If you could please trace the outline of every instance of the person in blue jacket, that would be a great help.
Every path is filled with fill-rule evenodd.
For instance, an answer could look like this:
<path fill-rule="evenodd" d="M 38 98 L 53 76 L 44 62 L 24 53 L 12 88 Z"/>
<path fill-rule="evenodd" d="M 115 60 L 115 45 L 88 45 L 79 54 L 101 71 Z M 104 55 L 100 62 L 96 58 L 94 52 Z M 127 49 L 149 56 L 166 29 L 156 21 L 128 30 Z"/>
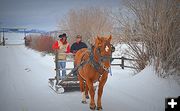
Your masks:
<path fill-rule="evenodd" d="M 72 44 L 71 49 L 70 47 L 70 52 L 74 54 L 79 50 L 83 48 L 87 48 L 87 45 L 83 42 L 82 41 L 82 36 L 81 35 L 77 35 L 76 38 L 76 42 Z"/>
<path fill-rule="evenodd" d="M 76 38 L 76 42 L 72 44 L 71 49 L 70 47 L 70 52 L 74 54 L 75 56 L 75 53 L 79 50 L 83 48 L 87 48 L 87 45 L 83 42 L 82 41 L 82 36 L 81 35 L 77 35 Z M 77 73 L 74 73 L 73 76 L 77 77 Z M 74 66 L 75 68 L 75 63 Z"/>

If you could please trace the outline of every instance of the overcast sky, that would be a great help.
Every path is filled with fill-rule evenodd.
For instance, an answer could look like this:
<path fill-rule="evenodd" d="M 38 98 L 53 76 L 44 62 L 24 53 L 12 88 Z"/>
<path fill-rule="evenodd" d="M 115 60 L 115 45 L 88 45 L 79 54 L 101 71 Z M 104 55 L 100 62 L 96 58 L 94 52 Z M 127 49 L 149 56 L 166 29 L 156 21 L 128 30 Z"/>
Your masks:
<path fill-rule="evenodd" d="M 57 24 L 60 19 L 65 16 L 67 12 L 71 9 L 79 9 L 81 8 L 95 6 L 100 7 L 117 8 L 120 4 L 119 0 L 0 0 L 0 27 L 21 27 L 33 29 L 50 30 L 56 30 L 57 28 Z"/>

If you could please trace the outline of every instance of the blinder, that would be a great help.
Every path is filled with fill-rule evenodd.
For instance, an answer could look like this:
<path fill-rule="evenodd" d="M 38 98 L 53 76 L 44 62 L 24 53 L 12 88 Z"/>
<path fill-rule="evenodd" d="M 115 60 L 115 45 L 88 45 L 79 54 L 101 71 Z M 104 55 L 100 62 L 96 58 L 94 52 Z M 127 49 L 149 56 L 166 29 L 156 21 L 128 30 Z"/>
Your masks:
<path fill-rule="evenodd" d="M 115 52 L 115 48 L 111 43 L 111 51 L 112 53 Z"/>
<path fill-rule="evenodd" d="M 112 52 L 116 51 L 115 50 L 115 47 L 111 44 L 110 43 L 111 49 L 111 54 L 110 55 L 106 55 L 102 56 L 101 54 L 101 50 L 100 47 L 99 47 L 95 49 L 96 48 L 92 45 L 90 50 L 86 50 L 90 52 L 89 60 L 87 61 L 85 61 L 81 60 L 81 64 L 80 65 L 75 67 L 73 71 L 77 71 L 77 70 L 85 65 L 85 64 L 90 63 L 91 63 L 91 64 L 95 69 L 95 70 L 99 72 L 100 76 L 101 77 L 103 73 L 102 71 L 101 73 L 99 69 L 102 68 L 105 70 L 103 71 L 109 72 L 109 68 L 106 68 L 102 63 L 102 62 L 110 60 L 111 63 L 112 61 Z M 97 54 L 99 59 L 97 63 L 94 59 L 94 52 L 95 50 Z M 81 58 L 84 58 L 85 54 L 85 53 L 84 51 L 84 56 Z M 106 44 L 105 45 L 106 47 Z"/>
<path fill-rule="evenodd" d="M 112 54 L 115 50 L 115 47 L 111 44 L 110 43 L 111 49 L 111 54 L 110 55 L 106 55 L 102 56 L 101 53 L 100 47 L 97 48 L 97 53 L 99 58 L 99 62 L 103 62 L 108 61 L 110 60 L 111 62 Z M 105 45 L 106 47 L 107 42 Z"/>
<path fill-rule="evenodd" d="M 102 63 L 103 62 L 108 61 L 112 62 L 112 54 L 115 50 L 115 48 L 112 44 L 106 43 L 105 46 L 106 46 L 110 45 L 111 49 L 110 47 L 111 51 L 110 55 L 101 55 L 101 51 L 100 47 L 99 47 L 95 49 L 95 47 L 93 46 L 91 47 L 90 60 L 94 68 L 95 68 L 98 72 L 100 67 L 101 67 L 107 72 L 109 72 L 109 69 L 105 67 Z M 93 50 L 94 48 L 98 57 L 98 62 L 95 62 L 94 59 L 94 55 Z"/>

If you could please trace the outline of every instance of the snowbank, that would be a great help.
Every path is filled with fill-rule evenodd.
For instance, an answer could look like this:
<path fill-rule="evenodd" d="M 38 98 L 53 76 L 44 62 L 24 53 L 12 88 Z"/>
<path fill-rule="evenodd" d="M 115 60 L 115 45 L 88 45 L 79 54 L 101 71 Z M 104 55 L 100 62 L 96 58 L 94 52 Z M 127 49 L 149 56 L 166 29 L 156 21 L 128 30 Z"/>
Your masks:
<path fill-rule="evenodd" d="M 120 72 L 117 70 L 115 70 L 114 75 L 117 77 L 110 77 L 108 81 L 107 89 L 111 88 L 113 91 L 113 95 L 109 94 L 111 99 L 115 99 L 114 96 L 117 98 L 119 98 L 120 99 L 116 101 L 119 108 L 124 110 L 125 111 L 164 111 L 165 105 L 165 98 L 168 97 L 175 97 L 180 96 L 180 87 L 176 81 L 172 79 L 164 79 L 157 77 L 153 68 L 153 66 L 148 66 L 138 74 L 125 79 L 120 79 L 121 72 Z M 116 75 L 119 74 L 118 76 Z"/>
<path fill-rule="evenodd" d="M 53 56 L 46 55 L 45 57 L 42 57 L 41 54 L 35 51 L 28 49 L 21 45 L 20 46 L 16 45 L 17 46 L 10 46 L 0 47 L 0 97 L 0 111 L 58 111 L 90 111 L 88 104 L 81 104 L 81 93 L 77 92 L 63 93 L 65 94 L 58 95 L 51 90 L 48 86 L 48 78 L 54 77 L 55 73 L 54 68 L 54 61 Z M 102 100 L 102 104 L 104 109 L 103 111 L 164 111 L 165 103 L 165 97 L 174 96 L 179 96 L 180 92 L 180 86 L 172 79 L 163 79 L 156 76 L 152 66 L 147 67 L 137 75 L 133 76 L 133 71 L 129 69 L 122 70 L 119 66 L 113 66 L 112 68 L 113 76 L 109 76 L 108 80 L 105 86 Z"/>

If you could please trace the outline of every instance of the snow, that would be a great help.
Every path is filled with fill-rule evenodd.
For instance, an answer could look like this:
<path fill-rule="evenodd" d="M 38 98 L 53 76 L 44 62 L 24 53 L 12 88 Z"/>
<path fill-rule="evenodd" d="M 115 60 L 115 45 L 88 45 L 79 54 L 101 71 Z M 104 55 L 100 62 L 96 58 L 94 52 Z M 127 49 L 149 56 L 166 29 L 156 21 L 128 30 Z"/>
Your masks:
<path fill-rule="evenodd" d="M 112 55 L 113 58 L 125 57 L 126 58 L 132 59 L 133 58 L 129 57 L 128 53 L 127 55 L 128 51 L 130 51 L 131 50 L 128 45 L 129 44 L 123 43 L 118 43 L 120 44 L 116 44 L 115 47 L 115 51 Z M 133 67 L 132 63 L 133 65 L 135 62 L 134 61 L 126 60 L 124 62 L 125 66 L 129 66 Z M 119 59 L 114 59 L 112 62 L 112 64 L 117 64 L 121 63 L 121 60 Z"/>
<path fill-rule="evenodd" d="M 43 56 L 39 53 L 30 49 L 25 48 L 23 45 L 11 45 L 7 46 L 0 46 L 0 111 L 58 111 L 89 111 L 89 104 L 81 104 L 81 93 L 78 91 L 65 93 L 59 95 L 53 92 L 48 86 L 48 78 L 54 77 L 55 73 L 54 68 L 54 57 L 50 55 Z M 180 95 L 180 87 L 175 80 L 171 79 L 163 79 L 156 76 L 152 66 L 148 66 L 142 71 L 138 75 L 133 76 L 133 70 L 129 69 L 122 70 L 119 66 L 112 66 L 112 71 L 113 75 L 109 77 L 104 89 L 102 103 L 104 111 L 120 111 L 118 110 L 127 111 L 164 111 L 165 103 L 165 97 L 175 97 Z"/>
<path fill-rule="evenodd" d="M 14 44 L 12 45 L 17 44 L 24 44 L 24 33 L 20 33 L 10 32 L 5 32 L 4 34 L 5 40 L 6 38 L 5 43 L 8 44 Z M 2 34 L 1 35 L 2 37 Z"/>
<path fill-rule="evenodd" d="M 128 45 L 124 43 L 120 44 L 116 44 L 115 47 L 115 51 L 112 56 L 115 57 L 121 57 L 122 56 L 127 57 L 126 50 L 128 49 Z"/>

